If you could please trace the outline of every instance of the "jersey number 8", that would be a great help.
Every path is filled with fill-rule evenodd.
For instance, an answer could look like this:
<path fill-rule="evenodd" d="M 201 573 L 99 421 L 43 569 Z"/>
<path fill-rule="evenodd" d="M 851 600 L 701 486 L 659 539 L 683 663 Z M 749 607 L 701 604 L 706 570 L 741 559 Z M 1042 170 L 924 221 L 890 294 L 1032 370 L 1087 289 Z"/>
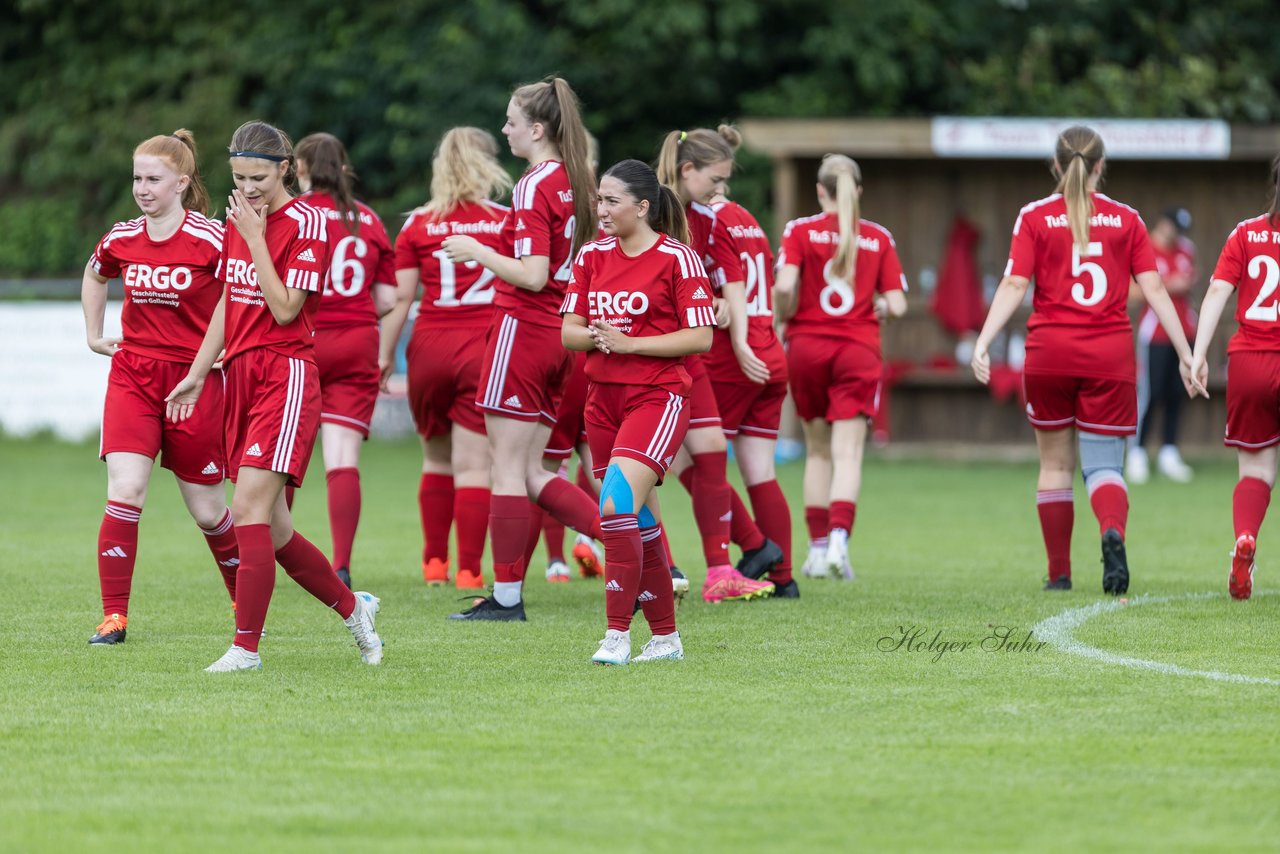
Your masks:
<path fill-rule="evenodd" d="M 833 271 L 834 258 L 824 265 L 823 274 L 826 283 L 819 295 L 820 304 L 824 312 L 829 315 L 838 317 L 849 313 L 854 307 L 855 295 L 852 283 L 835 275 Z"/>

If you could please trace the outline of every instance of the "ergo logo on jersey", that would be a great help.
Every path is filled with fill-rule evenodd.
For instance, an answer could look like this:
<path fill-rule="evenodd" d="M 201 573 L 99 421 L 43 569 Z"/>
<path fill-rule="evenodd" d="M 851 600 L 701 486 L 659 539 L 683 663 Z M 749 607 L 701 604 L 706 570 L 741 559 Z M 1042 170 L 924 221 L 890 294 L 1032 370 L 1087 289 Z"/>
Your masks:
<path fill-rule="evenodd" d="M 227 263 L 225 278 L 228 283 L 258 287 L 258 282 L 254 263 L 240 259 L 230 259 Z"/>
<path fill-rule="evenodd" d="M 642 292 L 620 291 L 616 293 L 597 291 L 589 291 L 588 296 L 588 306 L 590 314 L 594 316 L 604 317 L 624 315 L 634 316 L 646 313 L 649 307 L 649 300 L 646 294 Z"/>
<path fill-rule="evenodd" d="M 185 267 L 156 266 L 133 264 L 126 268 L 124 276 L 124 284 L 129 287 L 180 291 L 188 289 L 192 282 L 192 274 L 190 269 Z"/>

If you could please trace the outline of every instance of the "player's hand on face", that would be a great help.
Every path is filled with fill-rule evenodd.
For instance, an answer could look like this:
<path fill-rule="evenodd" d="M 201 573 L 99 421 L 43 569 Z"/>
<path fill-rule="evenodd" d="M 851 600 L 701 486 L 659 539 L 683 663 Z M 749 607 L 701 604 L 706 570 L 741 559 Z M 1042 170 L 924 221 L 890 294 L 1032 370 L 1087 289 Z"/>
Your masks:
<path fill-rule="evenodd" d="M 251 205 L 239 189 L 233 189 L 232 195 L 228 198 L 227 221 L 234 225 L 246 242 L 262 237 L 265 233 L 265 219 Z"/>
<path fill-rule="evenodd" d="M 606 321 L 600 320 L 594 320 L 588 328 L 589 333 L 598 350 L 604 353 L 617 353 L 622 354 L 628 351 L 629 338 Z"/>
<path fill-rule="evenodd" d="M 111 357 L 118 349 L 123 339 L 119 338 L 102 337 L 88 340 L 88 346 L 93 352 Z"/>
<path fill-rule="evenodd" d="M 464 235 L 455 235 L 447 238 L 442 242 L 442 247 L 451 262 L 455 263 L 464 263 L 477 260 L 478 254 L 481 246 L 475 238 Z"/>
<path fill-rule="evenodd" d="M 990 359 L 988 351 L 985 347 L 975 346 L 974 352 L 971 362 L 971 367 L 976 378 L 983 384 L 988 384 L 991 376 L 990 369 Z"/>
<path fill-rule="evenodd" d="M 175 423 L 179 423 L 190 417 L 200 395 L 204 380 L 198 380 L 188 375 L 174 388 L 166 398 L 166 416 Z"/>

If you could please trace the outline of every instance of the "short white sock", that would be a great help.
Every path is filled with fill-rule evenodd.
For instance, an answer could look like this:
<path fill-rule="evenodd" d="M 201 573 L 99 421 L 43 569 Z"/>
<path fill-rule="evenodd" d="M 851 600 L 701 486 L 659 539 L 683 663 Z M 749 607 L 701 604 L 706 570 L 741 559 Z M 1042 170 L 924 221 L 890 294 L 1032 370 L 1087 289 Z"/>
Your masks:
<path fill-rule="evenodd" d="M 513 607 L 521 601 L 522 582 L 494 582 L 493 598 L 501 605 L 505 607 Z"/>

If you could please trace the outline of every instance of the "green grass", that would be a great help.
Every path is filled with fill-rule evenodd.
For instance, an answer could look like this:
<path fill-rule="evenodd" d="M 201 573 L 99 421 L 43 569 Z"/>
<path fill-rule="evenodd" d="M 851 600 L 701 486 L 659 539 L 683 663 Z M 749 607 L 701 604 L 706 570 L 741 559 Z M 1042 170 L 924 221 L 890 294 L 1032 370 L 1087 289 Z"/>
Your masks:
<path fill-rule="evenodd" d="M 366 668 L 337 620 L 281 575 L 268 619 L 263 672 L 218 677 L 200 671 L 226 649 L 232 623 L 222 586 L 166 471 L 157 473 L 143 520 L 128 643 L 95 650 L 84 644 L 99 616 L 93 550 L 106 476 L 91 447 L 0 440 L 0 568 L 5 584 L 0 691 L 0 843 L 14 851 L 335 850 L 884 850 L 1271 849 L 1280 830 L 1280 690 L 1113 667 L 1059 652 L 881 652 L 877 640 L 916 625 L 947 639 L 980 641 L 994 625 L 1026 630 L 1043 617 L 1101 600 L 1095 524 L 1078 487 L 1074 592 L 1046 595 L 1031 466 L 869 462 L 854 540 L 856 584 L 804 583 L 802 600 L 714 606 L 690 600 L 678 614 L 688 657 L 683 663 L 603 669 L 587 663 L 603 630 L 602 586 L 582 581 L 552 588 L 531 572 L 527 625 L 447 624 L 456 594 L 420 584 L 415 497 L 417 450 L 411 443 L 371 443 L 363 467 L 365 507 L 354 570 L 359 585 L 381 595 L 385 664 Z M 1135 488 L 1129 536 L 1134 595 L 1221 591 L 1221 598 L 1153 604 L 1106 613 L 1080 627 L 1077 638 L 1105 650 L 1197 668 L 1280 678 L 1280 595 L 1235 604 L 1225 597 L 1233 468 L 1221 460 L 1201 467 L 1192 488 L 1158 483 Z M 679 563 L 696 570 L 696 542 L 685 496 L 675 487 L 663 490 Z M 315 470 L 297 505 L 299 529 L 327 548 L 322 479 Z M 1277 566 L 1263 537 L 1259 587 L 1271 592 Z M 799 467 L 781 472 L 789 496 L 799 496 Z"/>

